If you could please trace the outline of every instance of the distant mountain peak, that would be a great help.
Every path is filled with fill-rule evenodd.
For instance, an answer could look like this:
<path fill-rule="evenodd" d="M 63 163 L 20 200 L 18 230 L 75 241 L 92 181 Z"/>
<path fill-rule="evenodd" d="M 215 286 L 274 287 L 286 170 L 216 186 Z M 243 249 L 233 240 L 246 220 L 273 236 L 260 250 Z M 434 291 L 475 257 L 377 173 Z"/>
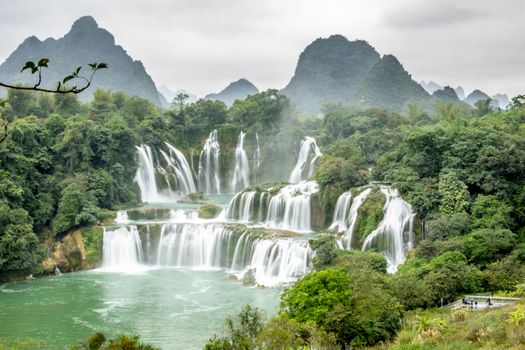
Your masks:
<path fill-rule="evenodd" d="M 357 103 L 400 110 L 410 100 L 431 98 L 423 88 L 416 83 L 395 56 L 389 55 L 381 56 L 374 47 L 364 40 L 357 40 L 351 41 L 342 35 L 338 34 L 323 38 L 318 38 L 306 47 L 300 55 L 297 64 L 294 75 L 282 92 L 303 112 L 318 113 L 322 104 L 330 102 Z"/>
<path fill-rule="evenodd" d="M 478 89 L 476 89 L 467 96 L 464 100 L 467 103 L 474 107 L 476 102 L 483 100 L 490 99 L 490 98 L 487 94 L 482 91 Z"/>
<path fill-rule="evenodd" d="M 442 90 L 444 87 L 437 83 L 433 81 L 426 82 L 424 81 L 420 81 L 419 83 L 429 94 L 433 94 L 436 90 Z"/>
<path fill-rule="evenodd" d="M 238 79 L 240 80 L 232 82 L 225 88 L 218 93 L 214 94 L 209 94 L 205 96 L 205 99 L 212 100 L 219 100 L 224 102 L 227 106 L 231 106 L 235 100 L 241 100 L 245 98 L 249 95 L 257 94 L 259 91 L 255 85 L 245 78 Z"/>
<path fill-rule="evenodd" d="M 158 92 L 151 78 L 140 61 L 133 60 L 122 47 L 115 44 L 114 36 L 107 30 L 99 27 L 94 18 L 90 16 L 83 16 L 76 20 L 67 34 L 58 39 L 49 38 L 41 42 L 36 36 L 29 36 L 0 66 L 0 81 L 28 84 L 34 83 L 35 76 L 20 71 L 22 64 L 28 60 L 37 60 L 43 57 L 50 58 L 50 67 L 43 76 L 42 86 L 52 88 L 60 81 L 77 67 L 82 66 L 85 71 L 87 64 L 95 62 L 103 62 L 108 64 L 109 68 L 98 73 L 89 89 L 79 95 L 81 99 L 86 100 L 90 98 L 92 93 L 98 88 L 114 91 L 119 91 L 147 99 L 159 105 L 160 101 Z"/>
<path fill-rule="evenodd" d="M 460 100 L 456 92 L 453 88 L 449 86 L 446 86 L 442 89 L 434 91 L 432 95 L 437 98 L 442 102 L 444 103 L 448 103 L 459 104 Z"/>
<path fill-rule="evenodd" d="M 71 31 L 80 30 L 92 29 L 96 29 L 99 27 L 98 24 L 95 19 L 91 16 L 87 15 L 88 16 L 83 16 L 77 19 L 73 24 L 71 28 Z"/>
<path fill-rule="evenodd" d="M 89 45 L 101 44 L 102 43 L 106 45 L 115 45 L 115 40 L 113 35 L 108 31 L 104 29 L 99 27 L 95 19 L 91 16 L 83 16 L 76 20 L 73 24 L 70 30 L 64 37 L 64 39 L 69 40 L 74 40 L 80 42 L 86 43 Z"/>

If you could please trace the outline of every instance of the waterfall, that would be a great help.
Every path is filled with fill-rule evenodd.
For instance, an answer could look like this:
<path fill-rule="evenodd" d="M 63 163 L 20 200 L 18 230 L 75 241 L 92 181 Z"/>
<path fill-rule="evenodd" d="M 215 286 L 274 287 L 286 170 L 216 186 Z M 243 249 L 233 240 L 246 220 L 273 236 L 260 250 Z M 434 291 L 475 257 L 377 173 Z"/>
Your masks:
<path fill-rule="evenodd" d="M 279 192 L 270 199 L 269 205 L 266 218 L 266 226 L 271 228 L 304 232 L 311 232 L 311 194 L 318 192 L 319 188 L 315 181 L 304 181 L 297 184 L 284 186 Z"/>
<path fill-rule="evenodd" d="M 370 193 L 372 189 L 371 188 L 367 188 L 354 198 L 350 207 L 348 213 L 346 217 L 346 229 L 344 234 L 341 239 L 341 244 L 344 249 L 351 249 L 353 239 L 353 235 L 358 214 L 358 210 Z"/>
<path fill-rule="evenodd" d="M 169 164 L 175 172 L 177 174 L 177 178 L 180 182 L 182 186 L 188 190 L 182 193 L 186 194 L 193 193 L 197 192 L 191 169 L 183 153 L 170 144 L 166 142 L 165 143 L 170 153 L 170 160 Z"/>
<path fill-rule="evenodd" d="M 261 162 L 261 154 L 259 140 L 258 134 L 256 131 L 255 135 L 256 141 L 256 149 L 254 155 L 254 166 L 255 172 L 254 170 L 255 178 L 255 183 L 258 184 L 259 182 L 259 170 Z"/>
<path fill-rule="evenodd" d="M 139 164 L 135 178 L 136 183 L 137 182 L 140 189 L 142 201 L 145 202 L 156 202 L 160 201 L 156 183 L 154 161 L 151 149 L 148 145 L 139 145 L 141 146 L 136 146 L 139 158 Z"/>
<path fill-rule="evenodd" d="M 250 269 L 254 272 L 257 283 L 270 286 L 293 281 L 308 272 L 311 266 L 312 252 L 306 240 L 264 237 L 260 232 L 236 226 L 231 227 L 218 223 L 186 222 L 175 223 L 168 222 L 160 225 L 145 223 L 140 235 L 136 225 L 106 228 L 104 232 L 103 247 L 103 260 L 102 271 L 115 272 L 130 272 L 141 271 L 149 265 L 161 267 L 173 267 L 210 270 L 219 269 L 229 271 L 242 278 L 246 271 Z M 146 244 L 142 245 L 141 236 Z"/>
<path fill-rule="evenodd" d="M 363 245 L 363 250 L 370 249 L 376 249 L 384 254 L 388 263 L 388 272 L 393 273 L 397 271 L 397 267 L 405 261 L 405 253 L 413 246 L 413 220 L 415 215 L 410 204 L 403 200 L 396 189 L 382 186 L 380 191 L 386 196 L 386 201 L 383 208 L 384 214 L 383 220 L 375 230 L 368 235 Z"/>
<path fill-rule="evenodd" d="M 220 188 L 221 184 L 220 173 L 220 164 L 219 160 L 220 152 L 220 146 L 218 140 L 217 130 L 213 130 L 209 135 L 205 142 L 204 146 L 199 158 L 198 176 L 199 182 L 199 190 L 209 194 L 221 192 Z"/>
<path fill-rule="evenodd" d="M 348 228 L 348 216 L 350 208 L 352 201 L 352 192 L 345 192 L 339 196 L 336 203 L 332 224 L 330 225 L 329 229 L 338 232 L 345 232 Z"/>
<path fill-rule="evenodd" d="M 235 152 L 235 162 L 231 184 L 231 189 L 232 193 L 236 193 L 237 191 L 242 190 L 249 187 L 249 165 L 247 156 L 244 150 L 244 143 L 245 133 L 241 131 L 238 137 L 238 141 Z"/>
<path fill-rule="evenodd" d="M 297 183 L 305 179 L 310 178 L 322 154 L 319 149 L 314 138 L 306 136 L 304 140 L 301 141 L 301 146 L 297 162 L 290 176 L 289 183 Z M 304 175 L 305 168 L 308 162 L 309 161 L 308 171 L 306 178 Z M 310 157 L 311 153 L 313 155 Z"/>
<path fill-rule="evenodd" d="M 255 201 L 256 193 L 255 191 L 250 191 L 246 192 L 241 192 L 235 195 L 230 202 L 226 211 L 226 219 L 240 222 L 245 223 L 249 223 L 254 220 L 254 205 Z"/>
<path fill-rule="evenodd" d="M 141 191 L 141 197 L 143 202 L 152 203 L 171 201 L 182 195 L 196 192 L 196 188 L 191 170 L 186 159 L 182 153 L 169 143 L 165 143 L 168 149 L 168 153 L 162 150 L 158 150 L 162 156 L 160 160 L 155 158 L 154 154 L 148 145 L 144 145 L 136 146 L 139 160 L 139 164 L 135 180 L 138 184 Z M 160 185 L 157 180 L 162 180 Z"/>
<path fill-rule="evenodd" d="M 129 271 L 135 271 L 139 268 L 142 261 L 142 243 L 136 226 L 132 225 L 127 227 L 121 227 L 110 229 L 104 228 L 103 245 L 103 262 L 102 266 L 103 270 L 128 272 Z"/>
<path fill-rule="evenodd" d="M 233 253 L 233 239 L 234 234 L 229 230 L 225 229 L 221 226 L 212 224 L 167 224 L 162 227 L 158 248 L 157 259 L 157 265 L 166 266 L 186 267 L 207 269 L 214 268 L 225 268 L 230 266 Z"/>
<path fill-rule="evenodd" d="M 230 202 L 226 212 L 226 220 L 245 223 L 259 223 L 269 228 L 305 232 L 311 232 L 311 195 L 319 191 L 316 181 L 304 181 L 297 184 L 289 185 L 282 187 L 277 193 L 271 188 L 264 192 L 247 191 L 238 193 Z"/>
<path fill-rule="evenodd" d="M 115 223 L 120 224 L 125 224 L 129 222 L 129 220 L 127 210 L 118 210 L 116 214 Z"/>
<path fill-rule="evenodd" d="M 285 282 L 291 282 L 302 276 L 309 271 L 311 262 L 312 254 L 307 242 L 302 242 L 291 240 L 279 239 L 277 240 L 259 240 L 254 245 L 253 253 L 249 267 L 255 270 L 255 276 L 257 283 L 267 286 L 270 286 Z"/>

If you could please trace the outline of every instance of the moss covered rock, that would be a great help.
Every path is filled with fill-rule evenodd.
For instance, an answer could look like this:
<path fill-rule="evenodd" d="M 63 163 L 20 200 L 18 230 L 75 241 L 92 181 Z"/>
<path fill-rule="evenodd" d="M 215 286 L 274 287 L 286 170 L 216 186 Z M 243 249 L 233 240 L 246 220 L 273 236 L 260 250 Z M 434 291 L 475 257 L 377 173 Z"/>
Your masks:
<path fill-rule="evenodd" d="M 204 195 L 202 192 L 198 192 L 196 193 L 190 193 L 181 199 L 177 201 L 181 203 L 196 204 L 204 204 L 208 203 L 205 201 Z"/>
<path fill-rule="evenodd" d="M 374 188 L 359 209 L 353 238 L 352 247 L 357 249 L 361 248 L 367 236 L 376 229 L 383 218 L 384 214 L 383 207 L 385 203 L 386 199 L 384 195 L 379 188 Z"/>
<path fill-rule="evenodd" d="M 222 207 L 218 205 L 212 204 L 207 204 L 200 207 L 199 206 L 198 213 L 198 217 L 202 219 L 212 219 L 217 217 L 220 213 L 222 211 Z"/>

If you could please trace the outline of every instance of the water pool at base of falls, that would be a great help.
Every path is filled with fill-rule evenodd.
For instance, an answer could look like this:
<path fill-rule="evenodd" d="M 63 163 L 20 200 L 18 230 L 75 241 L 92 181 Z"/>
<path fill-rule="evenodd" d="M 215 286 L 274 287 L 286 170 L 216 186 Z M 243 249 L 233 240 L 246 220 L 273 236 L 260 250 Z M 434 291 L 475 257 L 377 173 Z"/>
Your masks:
<path fill-rule="evenodd" d="M 225 317 L 237 313 L 247 304 L 258 307 L 268 316 L 273 316 L 278 308 L 280 290 L 273 288 L 248 288 L 237 282 L 227 280 L 228 276 L 222 271 L 201 271 L 173 268 L 148 268 L 139 273 L 104 273 L 97 271 L 78 272 L 63 275 L 7 284 L 0 286 L 0 338 L 5 340 L 28 339 L 39 340 L 38 349 L 44 350 L 68 349 L 73 344 L 96 332 L 104 332 L 108 337 L 122 333 L 141 335 L 142 340 L 160 347 L 164 350 L 181 349 L 202 349 L 207 339 L 223 330 Z"/>

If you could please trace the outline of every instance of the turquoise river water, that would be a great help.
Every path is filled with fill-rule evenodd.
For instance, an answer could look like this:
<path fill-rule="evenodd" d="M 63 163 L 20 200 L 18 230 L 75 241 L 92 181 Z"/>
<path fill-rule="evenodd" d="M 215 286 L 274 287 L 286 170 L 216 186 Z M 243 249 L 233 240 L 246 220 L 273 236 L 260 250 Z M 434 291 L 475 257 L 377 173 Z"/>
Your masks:
<path fill-rule="evenodd" d="M 166 349 L 202 349 L 207 339 L 222 330 L 225 317 L 237 313 L 246 303 L 258 307 L 269 317 L 276 313 L 279 301 L 279 290 L 274 288 L 261 289 L 244 287 L 241 283 L 227 280 L 227 274 L 223 271 L 200 271 L 185 269 L 159 268 L 146 270 L 133 274 L 120 274 L 92 271 L 73 273 L 27 281 L 5 284 L 0 286 L 0 340 L 35 339 L 39 341 L 36 349 L 65 349 L 97 331 L 112 336 L 120 333 L 137 334 L 145 341 Z"/>

